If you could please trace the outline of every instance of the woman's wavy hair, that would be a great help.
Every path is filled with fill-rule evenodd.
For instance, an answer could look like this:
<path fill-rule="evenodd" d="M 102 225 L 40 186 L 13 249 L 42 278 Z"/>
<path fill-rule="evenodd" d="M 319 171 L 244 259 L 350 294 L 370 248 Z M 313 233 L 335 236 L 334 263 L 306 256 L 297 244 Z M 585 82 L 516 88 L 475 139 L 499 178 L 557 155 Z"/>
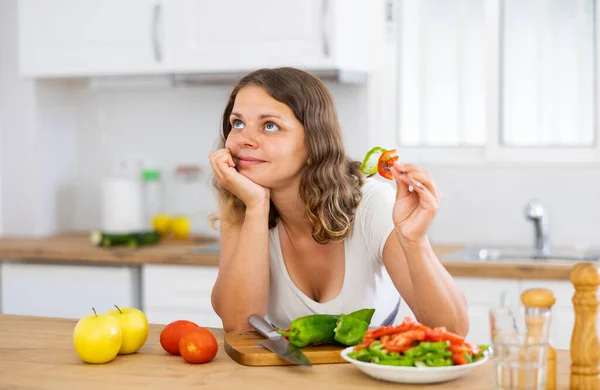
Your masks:
<path fill-rule="evenodd" d="M 259 69 L 243 77 L 232 91 L 222 116 L 222 129 L 219 148 L 224 148 L 226 140 L 231 130 L 230 117 L 238 91 L 247 86 L 258 86 L 263 88 L 272 98 L 289 106 L 299 121 L 303 124 L 305 132 L 305 143 L 308 153 L 308 158 L 301 175 L 299 191 L 301 198 L 305 204 L 305 214 L 313 225 L 312 234 L 315 241 L 322 244 L 344 240 L 350 234 L 355 216 L 355 211 L 362 197 L 361 189 L 364 179 L 360 166 L 360 162 L 351 160 L 346 156 L 334 101 L 328 89 L 320 79 L 306 72 L 294 68 L 285 67 L 272 69 Z M 220 217 L 235 223 L 240 223 L 244 220 L 245 206 L 242 201 L 226 189 L 221 187 L 213 176 L 212 184 L 218 192 Z M 269 214 L 269 229 L 276 227 L 278 220 L 278 212 L 271 202 Z M 213 226 L 218 217 L 212 217 Z"/>

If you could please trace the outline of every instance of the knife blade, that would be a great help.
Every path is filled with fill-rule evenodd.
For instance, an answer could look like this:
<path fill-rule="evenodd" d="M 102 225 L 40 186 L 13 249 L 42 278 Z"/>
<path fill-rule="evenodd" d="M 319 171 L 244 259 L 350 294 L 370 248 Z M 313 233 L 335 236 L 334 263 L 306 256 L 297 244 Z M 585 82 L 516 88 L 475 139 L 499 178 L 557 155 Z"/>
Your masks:
<path fill-rule="evenodd" d="M 250 316 L 248 321 L 250 325 L 266 338 L 258 344 L 268 349 L 283 359 L 291 363 L 308 366 L 312 366 L 310 361 L 303 352 L 293 345 L 286 339 L 282 336 L 268 323 L 261 317 L 257 315 Z"/>

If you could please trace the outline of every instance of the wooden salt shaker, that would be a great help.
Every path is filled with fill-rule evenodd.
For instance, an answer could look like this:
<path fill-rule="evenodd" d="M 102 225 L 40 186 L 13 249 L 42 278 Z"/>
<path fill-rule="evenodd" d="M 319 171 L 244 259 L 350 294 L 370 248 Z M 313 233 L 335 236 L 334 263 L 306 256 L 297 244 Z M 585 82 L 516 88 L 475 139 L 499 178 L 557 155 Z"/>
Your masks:
<path fill-rule="evenodd" d="M 543 314 L 550 311 L 556 300 L 551 290 L 540 288 L 532 288 L 524 291 L 521 295 L 521 303 L 525 306 L 526 314 L 526 323 L 528 330 L 528 336 L 537 339 L 541 337 L 543 329 L 542 328 Z M 556 352 L 549 340 L 547 355 L 547 369 L 546 390 L 556 390 Z"/>
<path fill-rule="evenodd" d="M 570 351 L 571 361 L 570 389 L 585 390 L 600 389 L 600 351 L 597 333 L 597 317 L 598 303 L 597 292 L 600 281 L 600 269 L 596 264 L 588 262 L 580 262 L 571 268 L 570 279 L 575 289 L 575 293 L 572 299 L 575 315 L 575 321 L 571 341 Z"/>

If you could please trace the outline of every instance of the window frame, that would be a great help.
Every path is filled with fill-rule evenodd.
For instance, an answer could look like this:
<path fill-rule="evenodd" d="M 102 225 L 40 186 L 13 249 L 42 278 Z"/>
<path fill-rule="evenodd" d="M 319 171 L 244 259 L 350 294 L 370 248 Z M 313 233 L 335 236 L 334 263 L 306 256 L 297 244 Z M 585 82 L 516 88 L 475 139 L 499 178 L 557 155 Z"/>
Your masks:
<path fill-rule="evenodd" d="M 600 128 L 599 124 L 600 110 L 600 60 L 595 61 L 595 79 L 594 144 L 589 146 L 538 147 L 501 145 L 500 88 L 501 77 L 500 70 L 500 40 L 501 0 L 483 0 L 486 18 L 490 21 L 486 24 L 487 53 L 486 51 L 487 75 L 486 100 L 485 105 L 487 114 L 486 118 L 487 128 L 486 143 L 482 146 L 408 146 L 399 144 L 400 122 L 399 69 L 402 52 L 398 35 L 401 29 L 395 28 L 393 39 L 389 39 L 383 47 L 381 72 L 375 72 L 370 83 L 371 104 L 377 106 L 377 114 L 370 122 L 371 128 L 375 130 L 370 133 L 369 141 L 371 145 L 378 145 L 390 148 L 395 147 L 400 153 L 405 161 L 416 163 L 432 163 L 466 165 L 477 165 L 494 163 L 505 164 L 522 164 L 543 165 L 555 163 L 575 165 L 600 165 Z M 595 37 L 596 53 L 600 53 L 600 0 L 595 0 L 594 12 L 595 22 Z M 404 2 L 413 0 L 388 0 L 394 8 L 395 20 L 398 23 Z"/>

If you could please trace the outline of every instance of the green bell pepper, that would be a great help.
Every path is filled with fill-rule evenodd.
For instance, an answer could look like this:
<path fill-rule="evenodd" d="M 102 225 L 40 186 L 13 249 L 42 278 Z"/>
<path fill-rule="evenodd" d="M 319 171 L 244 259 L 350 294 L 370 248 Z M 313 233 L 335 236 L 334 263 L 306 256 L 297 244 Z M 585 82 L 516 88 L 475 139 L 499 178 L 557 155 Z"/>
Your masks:
<path fill-rule="evenodd" d="M 364 321 L 368 324 L 370 324 L 375 311 L 375 309 L 371 308 L 366 308 L 364 309 L 358 310 L 348 314 L 350 316 Z"/>
<path fill-rule="evenodd" d="M 334 342 L 335 333 L 334 330 L 337 326 L 338 316 L 334 315 L 320 314 L 316 314 L 298 318 L 291 322 L 289 331 L 277 330 L 281 335 L 286 336 L 291 344 L 299 348 L 304 347 L 310 344 Z"/>
<path fill-rule="evenodd" d="M 341 314 L 334 330 L 335 335 L 334 339 L 338 342 L 347 346 L 353 346 L 361 343 L 365 334 L 368 329 L 369 324 L 361 319 L 349 315 Z"/>
<path fill-rule="evenodd" d="M 375 147 L 368 151 L 360 167 L 361 172 L 369 175 L 377 173 L 378 169 L 378 163 L 379 157 L 387 150 L 380 147 Z M 370 159 L 375 158 L 374 162 Z"/>

